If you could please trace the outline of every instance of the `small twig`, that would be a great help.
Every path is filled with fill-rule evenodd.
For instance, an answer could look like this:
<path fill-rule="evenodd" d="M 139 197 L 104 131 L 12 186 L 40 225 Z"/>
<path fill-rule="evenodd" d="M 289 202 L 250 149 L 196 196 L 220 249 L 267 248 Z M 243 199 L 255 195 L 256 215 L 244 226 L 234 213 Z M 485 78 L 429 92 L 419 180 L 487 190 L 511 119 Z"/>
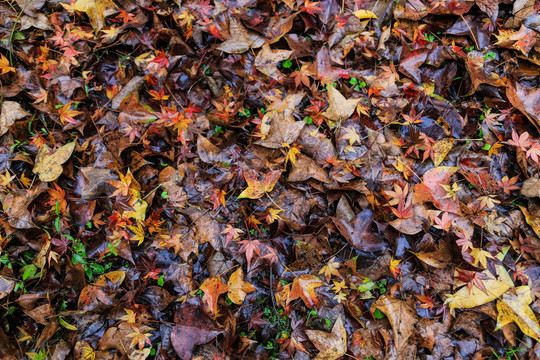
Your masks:
<path fill-rule="evenodd" d="M 478 42 L 471 28 L 466 20 L 462 14 L 460 14 L 460 16 L 467 26 L 475 43 L 478 50 L 480 50 L 480 47 Z"/>

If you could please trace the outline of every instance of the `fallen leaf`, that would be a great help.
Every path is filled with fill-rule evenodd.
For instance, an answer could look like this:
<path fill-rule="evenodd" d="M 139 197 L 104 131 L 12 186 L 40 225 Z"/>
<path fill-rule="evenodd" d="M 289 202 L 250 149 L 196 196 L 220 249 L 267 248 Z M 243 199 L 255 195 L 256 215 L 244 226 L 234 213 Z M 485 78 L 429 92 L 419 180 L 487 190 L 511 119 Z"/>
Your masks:
<path fill-rule="evenodd" d="M 264 45 L 266 40 L 263 37 L 252 31 L 246 30 L 242 23 L 234 17 L 230 17 L 229 30 L 230 38 L 217 46 L 216 49 L 222 51 L 229 53 L 236 53 L 238 54 L 243 53 L 251 49 L 257 49 Z"/>
<path fill-rule="evenodd" d="M 288 181 L 297 182 L 304 181 L 312 178 L 322 182 L 329 183 L 331 182 L 326 171 L 321 168 L 315 161 L 305 155 L 299 154 L 295 164 L 289 174 Z"/>
<path fill-rule="evenodd" d="M 335 360 L 346 354 L 347 350 L 347 333 L 342 320 L 341 315 L 339 315 L 332 329 L 331 333 L 315 330 L 307 330 L 305 331 L 310 340 L 319 351 L 318 355 L 313 359 L 318 360 Z"/>
<path fill-rule="evenodd" d="M 497 309 L 498 313 L 496 330 L 501 328 L 509 323 L 515 322 L 525 335 L 529 336 L 540 342 L 540 326 L 533 311 L 528 304 L 532 304 L 531 290 L 528 285 L 515 288 L 516 294 L 508 293 L 503 294 L 502 299 L 497 302 Z"/>
<path fill-rule="evenodd" d="M 444 198 L 448 194 L 441 185 L 448 185 L 452 177 L 458 169 L 458 167 L 439 166 L 425 172 L 423 176 L 423 182 L 415 186 L 414 193 L 414 200 L 421 203 L 426 201 L 431 202 L 440 210 L 457 214 L 460 213 L 459 201 L 451 197 Z"/>
<path fill-rule="evenodd" d="M 237 305 L 241 305 L 244 301 L 246 295 L 255 291 L 256 291 L 255 287 L 250 283 L 248 281 L 244 281 L 242 268 L 238 268 L 230 277 L 227 285 L 228 287 L 228 296 L 231 301 Z"/>
<path fill-rule="evenodd" d="M 348 119 L 353 113 L 360 99 L 346 99 L 336 88 L 332 86 L 327 86 L 328 94 L 328 99 L 329 105 L 328 109 L 321 114 L 331 120 L 336 121 Z"/>
<path fill-rule="evenodd" d="M 283 77 L 277 66 L 278 62 L 285 60 L 289 58 L 293 51 L 283 50 L 272 50 L 268 44 L 265 44 L 256 56 L 254 65 L 259 71 L 268 76 L 277 80 Z"/>
<path fill-rule="evenodd" d="M 305 125 L 305 121 L 296 121 L 293 115 L 304 96 L 304 93 L 291 93 L 281 100 L 270 105 L 261 121 L 261 140 L 257 143 L 265 147 L 277 149 L 282 148 L 284 143 L 291 145 L 298 137 L 302 129 Z"/>
<path fill-rule="evenodd" d="M 314 288 L 316 288 L 326 284 L 316 276 L 312 275 L 303 275 L 298 278 L 294 279 L 290 293 L 287 299 L 287 304 L 292 301 L 300 298 L 305 302 L 306 306 L 312 309 L 318 304 L 318 299 Z"/>
<path fill-rule="evenodd" d="M 368 19 L 378 19 L 378 18 L 374 12 L 372 11 L 361 9 L 354 12 L 352 13 L 361 20 Z"/>
<path fill-rule="evenodd" d="M 249 169 L 244 172 L 244 176 L 248 186 L 238 197 L 238 199 L 247 198 L 253 199 L 257 199 L 266 194 L 271 192 L 281 175 L 281 170 L 275 170 L 266 174 L 262 175 L 253 169 Z"/>
<path fill-rule="evenodd" d="M 373 212 L 369 209 L 365 209 L 357 214 L 354 220 L 351 222 L 336 218 L 331 218 L 338 229 L 338 230 L 345 239 L 355 247 L 360 250 L 368 252 L 372 252 L 385 250 L 388 247 L 385 241 L 375 234 L 370 231 L 371 226 L 373 223 Z"/>
<path fill-rule="evenodd" d="M 417 321 L 416 311 L 412 308 L 410 304 L 405 301 L 387 295 L 383 295 L 371 305 L 371 311 L 373 312 L 377 309 L 384 313 L 388 318 L 393 330 L 395 346 L 398 352 L 406 347 L 410 338 L 414 332 L 414 327 Z"/>
<path fill-rule="evenodd" d="M 453 294 L 446 294 L 445 304 L 449 306 L 450 311 L 457 309 L 466 309 L 471 308 L 485 304 L 497 299 L 509 289 L 513 287 L 513 283 L 509 277 L 505 269 L 500 265 L 496 265 L 497 273 L 497 278 L 494 277 L 488 269 L 480 273 L 488 279 L 482 280 L 482 281 L 486 290 L 486 292 L 475 286 L 470 289 L 465 285 Z"/>
<path fill-rule="evenodd" d="M 105 24 L 105 17 L 118 13 L 119 9 L 115 3 L 111 0 L 77 0 L 75 4 L 73 5 L 73 9 L 77 11 L 84 12 L 88 15 L 91 24 L 94 28 L 97 31 L 101 30 Z"/>
<path fill-rule="evenodd" d="M 19 120 L 25 117 L 31 115 L 21 107 L 19 103 L 12 101 L 3 101 L 0 112 L 0 136 L 4 135 L 8 130 L 11 125 L 17 120 Z"/>
<path fill-rule="evenodd" d="M 217 316 L 218 313 L 217 306 L 218 299 L 220 294 L 226 293 L 228 290 L 228 286 L 223 282 L 219 276 L 214 276 L 205 280 L 199 288 L 204 292 L 203 302 L 204 300 L 213 316 Z"/>
<path fill-rule="evenodd" d="M 13 290 L 16 282 L 13 280 L 4 276 L 0 275 L 0 299 L 1 299 L 9 295 Z"/>
<path fill-rule="evenodd" d="M 195 346 L 205 344 L 211 341 L 217 336 L 223 332 L 214 320 L 204 313 L 198 304 L 186 303 L 177 310 L 174 317 L 176 325 L 171 332 L 171 342 L 178 356 L 183 360 L 191 360 Z"/>
<path fill-rule="evenodd" d="M 71 156 L 76 146 L 76 142 L 71 142 L 61 147 L 52 153 L 50 149 L 44 144 L 36 158 L 35 165 L 32 171 L 39 175 L 39 179 L 43 182 L 50 182 L 55 180 L 62 174 L 63 170 L 62 166 Z"/>
<path fill-rule="evenodd" d="M 455 141 L 454 139 L 450 138 L 444 138 L 446 139 L 437 140 L 433 146 L 433 150 L 434 158 L 433 162 L 435 167 L 438 167 L 452 148 Z"/>

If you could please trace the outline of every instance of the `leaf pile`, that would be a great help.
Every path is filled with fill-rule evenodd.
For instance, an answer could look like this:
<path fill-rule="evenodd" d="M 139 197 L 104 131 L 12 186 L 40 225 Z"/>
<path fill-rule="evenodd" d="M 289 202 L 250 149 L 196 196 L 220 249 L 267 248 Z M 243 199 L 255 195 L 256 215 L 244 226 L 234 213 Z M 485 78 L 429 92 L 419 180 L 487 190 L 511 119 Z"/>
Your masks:
<path fill-rule="evenodd" d="M 13 0 L 0 3 L 0 300 L 0 358 L 44 360 L 115 359 L 486 359 L 505 358 L 536 359 L 540 358 L 540 6 L 533 0 L 271 0 L 171 0 Z"/>

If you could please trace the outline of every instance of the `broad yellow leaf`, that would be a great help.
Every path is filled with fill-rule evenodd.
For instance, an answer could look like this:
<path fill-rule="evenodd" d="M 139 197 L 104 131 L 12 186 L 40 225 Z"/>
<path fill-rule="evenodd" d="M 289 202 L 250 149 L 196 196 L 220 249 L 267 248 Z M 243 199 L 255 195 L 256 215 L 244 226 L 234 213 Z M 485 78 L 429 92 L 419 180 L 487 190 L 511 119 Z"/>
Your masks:
<path fill-rule="evenodd" d="M 73 9 L 77 11 L 84 12 L 88 15 L 90 22 L 94 28 L 98 31 L 102 29 L 105 23 L 105 17 L 112 15 L 118 12 L 119 10 L 117 6 L 113 1 L 109 0 L 77 0 L 77 2 L 73 5 Z"/>
<path fill-rule="evenodd" d="M 238 305 L 242 304 L 247 294 L 257 291 L 252 284 L 246 281 L 244 281 L 242 268 L 238 268 L 230 277 L 228 283 L 228 296 L 230 300 L 234 303 Z"/>
<path fill-rule="evenodd" d="M 444 138 L 444 139 L 437 141 L 433 146 L 434 160 L 433 160 L 435 168 L 436 167 L 438 167 L 452 148 L 455 141 L 454 139 L 449 138 Z"/>
<path fill-rule="evenodd" d="M 497 324 L 497 329 L 499 329 L 508 323 L 515 322 L 519 327 L 523 333 L 539 341 L 540 341 L 540 327 L 535 315 L 529 305 L 532 301 L 532 299 L 529 286 L 522 286 L 515 289 L 516 290 L 516 294 L 507 293 L 503 295 L 502 300 L 497 301 L 497 309 L 498 313 Z"/>
<path fill-rule="evenodd" d="M 364 10 L 362 9 L 354 12 L 353 14 L 361 20 L 368 19 L 378 19 L 378 18 L 374 12 L 368 10 Z"/>
<path fill-rule="evenodd" d="M 278 180 L 281 175 L 281 170 L 276 170 L 264 175 L 260 175 L 257 171 L 250 169 L 245 172 L 244 176 L 248 186 L 238 197 L 238 199 L 247 198 L 254 199 L 258 199 L 266 193 L 271 192 Z"/>
<path fill-rule="evenodd" d="M 75 148 L 76 144 L 74 141 L 61 147 L 52 153 L 50 149 L 45 144 L 41 149 L 37 156 L 33 172 L 39 175 L 39 179 L 43 182 L 50 182 L 55 180 L 62 174 L 63 170 L 62 166 L 71 156 Z"/>

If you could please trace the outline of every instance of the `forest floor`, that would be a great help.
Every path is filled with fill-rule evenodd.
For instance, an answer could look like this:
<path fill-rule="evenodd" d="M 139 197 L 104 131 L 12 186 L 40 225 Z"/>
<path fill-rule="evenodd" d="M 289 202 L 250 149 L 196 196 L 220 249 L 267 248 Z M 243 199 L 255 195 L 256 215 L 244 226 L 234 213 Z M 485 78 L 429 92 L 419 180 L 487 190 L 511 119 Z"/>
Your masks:
<path fill-rule="evenodd" d="M 540 4 L 532 0 L 279 0 L 7 0 L 0 4 L 0 358 L 5 360 L 206 359 L 424 359 L 540 359 L 540 37 Z"/>

